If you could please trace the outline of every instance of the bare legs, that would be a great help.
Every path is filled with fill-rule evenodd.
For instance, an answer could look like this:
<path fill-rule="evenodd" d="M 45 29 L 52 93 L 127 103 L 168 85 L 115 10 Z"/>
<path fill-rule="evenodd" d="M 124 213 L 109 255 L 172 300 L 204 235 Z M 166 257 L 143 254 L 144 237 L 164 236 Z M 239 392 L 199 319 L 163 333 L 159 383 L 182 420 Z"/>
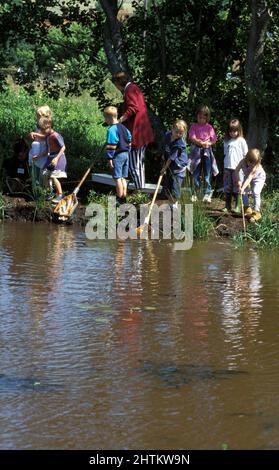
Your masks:
<path fill-rule="evenodd" d="M 117 178 L 116 181 L 116 193 L 118 197 L 119 198 L 121 199 L 126 198 L 127 194 L 127 183 L 125 178 Z"/>

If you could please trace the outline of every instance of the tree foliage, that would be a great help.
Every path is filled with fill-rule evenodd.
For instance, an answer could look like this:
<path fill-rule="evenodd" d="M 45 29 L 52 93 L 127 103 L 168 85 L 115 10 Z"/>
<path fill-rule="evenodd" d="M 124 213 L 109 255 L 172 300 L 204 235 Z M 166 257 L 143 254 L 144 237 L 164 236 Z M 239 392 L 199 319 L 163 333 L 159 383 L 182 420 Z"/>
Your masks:
<path fill-rule="evenodd" d="M 20 79 L 33 93 L 39 85 L 53 97 L 58 97 L 61 91 L 67 94 L 77 94 L 88 88 L 102 106 L 109 100 L 118 98 L 105 88 L 111 72 L 121 69 L 129 69 L 142 88 L 152 110 L 159 115 L 167 127 L 176 117 L 184 117 L 189 124 L 195 119 L 195 110 L 198 104 L 205 102 L 211 107 L 213 123 L 221 137 L 228 119 L 235 116 L 240 118 L 252 144 L 266 147 L 271 158 L 278 146 L 279 123 L 275 107 L 278 100 L 279 43 L 278 20 L 279 6 L 276 0 L 241 0 L 237 2 L 230 0 L 163 0 L 133 1 L 133 14 L 126 15 L 124 20 L 118 15 L 118 9 L 123 7 L 122 2 L 101 0 L 93 4 L 88 0 L 11 0 L 0 3 L 0 42 L 2 47 L 0 57 L 4 69 L 13 65 L 22 69 Z"/>

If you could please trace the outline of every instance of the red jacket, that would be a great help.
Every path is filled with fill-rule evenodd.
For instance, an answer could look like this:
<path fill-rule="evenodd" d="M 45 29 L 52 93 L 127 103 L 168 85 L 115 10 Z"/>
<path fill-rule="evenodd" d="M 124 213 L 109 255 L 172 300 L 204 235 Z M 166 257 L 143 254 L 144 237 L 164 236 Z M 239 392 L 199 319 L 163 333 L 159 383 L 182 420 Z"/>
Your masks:
<path fill-rule="evenodd" d="M 132 147 L 137 148 L 141 147 L 145 145 L 154 141 L 154 136 L 152 128 L 150 122 L 146 105 L 143 94 L 139 88 L 135 83 L 129 83 L 124 92 L 124 114 L 125 120 L 123 123 L 130 131 L 132 134 Z"/>

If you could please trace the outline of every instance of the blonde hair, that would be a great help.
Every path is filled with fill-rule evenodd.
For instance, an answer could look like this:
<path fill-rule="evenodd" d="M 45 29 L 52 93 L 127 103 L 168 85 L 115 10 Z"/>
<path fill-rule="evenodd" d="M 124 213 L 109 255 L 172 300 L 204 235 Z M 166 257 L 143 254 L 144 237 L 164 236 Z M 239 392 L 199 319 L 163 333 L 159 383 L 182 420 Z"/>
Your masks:
<path fill-rule="evenodd" d="M 50 118 L 46 117 L 41 117 L 38 121 L 38 125 L 40 129 L 45 130 L 52 127 L 52 120 Z"/>
<path fill-rule="evenodd" d="M 186 135 L 187 131 L 187 124 L 184 120 L 178 119 L 174 122 L 173 127 L 173 128 L 177 129 L 183 133 L 183 135 Z"/>
<path fill-rule="evenodd" d="M 245 160 L 247 164 L 251 164 L 254 166 L 259 165 L 261 162 L 261 153 L 259 149 L 255 148 L 251 149 L 249 149 L 245 157 Z"/>
<path fill-rule="evenodd" d="M 36 111 L 37 117 L 38 120 L 43 117 L 46 118 L 52 118 L 52 112 L 49 106 L 47 105 L 41 105 L 43 106 L 38 107 Z"/>
<path fill-rule="evenodd" d="M 104 110 L 103 112 L 104 116 L 112 117 L 113 118 L 117 118 L 118 114 L 118 111 L 116 107 L 114 106 L 107 106 Z"/>

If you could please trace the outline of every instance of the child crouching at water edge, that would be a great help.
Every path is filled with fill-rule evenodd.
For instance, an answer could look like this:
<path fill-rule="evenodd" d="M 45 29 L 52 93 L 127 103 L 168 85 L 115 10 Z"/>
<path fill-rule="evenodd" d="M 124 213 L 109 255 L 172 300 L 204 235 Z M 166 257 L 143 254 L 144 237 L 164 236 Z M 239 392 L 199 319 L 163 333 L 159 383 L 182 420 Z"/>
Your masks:
<path fill-rule="evenodd" d="M 171 204 L 171 207 L 177 207 L 177 202 L 181 195 L 181 187 L 186 174 L 186 168 L 188 160 L 186 149 L 186 144 L 185 137 L 187 133 L 187 125 L 185 121 L 181 120 L 176 120 L 173 125 L 171 130 L 166 133 L 165 138 L 165 151 L 163 157 L 164 161 L 164 165 L 161 171 L 161 175 L 165 175 L 163 186 L 167 194 Z"/>
<path fill-rule="evenodd" d="M 240 194 L 242 198 L 244 207 L 244 213 L 246 217 L 250 219 L 251 222 L 255 222 L 261 219 L 260 206 L 261 208 L 261 194 L 266 178 L 266 174 L 261 164 L 261 152 L 257 149 L 250 149 L 243 160 L 238 165 L 235 171 L 235 174 Z M 249 185 L 251 188 L 252 194 L 254 201 L 254 206 L 253 211 L 250 205 L 248 195 Z M 239 174 L 242 169 L 244 176 L 244 181 L 242 184 Z"/>
<path fill-rule="evenodd" d="M 127 184 L 126 179 L 128 178 L 129 164 L 129 153 L 131 146 L 131 142 L 132 136 L 129 130 L 122 124 L 118 122 L 118 117 L 117 108 L 113 106 L 109 106 L 104 109 L 103 115 L 104 114 L 105 121 L 109 126 L 107 130 L 106 143 L 106 155 L 109 160 L 109 164 L 112 171 L 112 175 L 116 183 L 117 204 L 122 204 L 126 202 L 127 190 Z"/>

